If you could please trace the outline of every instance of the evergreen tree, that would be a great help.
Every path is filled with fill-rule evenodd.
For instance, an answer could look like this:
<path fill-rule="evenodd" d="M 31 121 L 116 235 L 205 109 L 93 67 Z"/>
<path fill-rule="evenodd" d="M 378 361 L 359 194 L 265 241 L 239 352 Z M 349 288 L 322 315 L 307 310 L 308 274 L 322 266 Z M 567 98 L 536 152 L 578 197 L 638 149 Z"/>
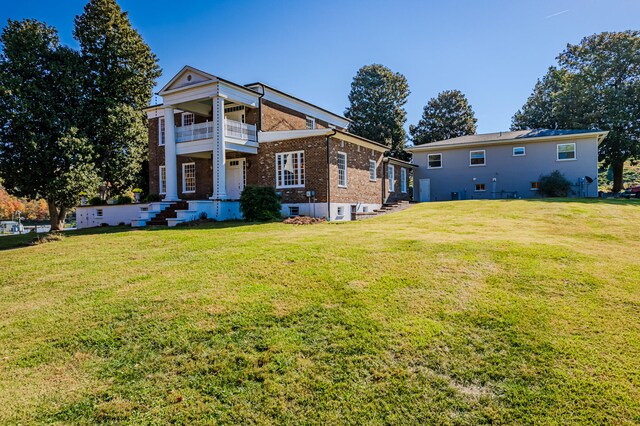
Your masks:
<path fill-rule="evenodd" d="M 78 130 L 77 124 L 82 113 L 82 79 L 84 72 L 83 63 L 77 52 L 60 45 L 57 31 L 43 23 L 33 20 L 15 21 L 9 20 L 0 37 L 2 52 L 0 59 L 0 177 L 9 194 L 34 200 L 44 198 L 47 202 L 53 231 L 62 229 L 67 212 L 76 204 L 79 193 L 97 184 L 97 177 L 93 169 L 93 151 L 91 143 Z"/>
<path fill-rule="evenodd" d="M 416 145 L 468 135 L 476 134 L 476 124 L 477 120 L 472 109 L 463 93 L 457 90 L 439 92 L 438 97 L 430 99 L 424 108 L 422 117 L 416 126 L 410 125 L 410 133 L 414 144 Z"/>
<path fill-rule="evenodd" d="M 115 0 L 90 0 L 84 9 L 83 15 L 76 16 L 74 34 L 80 45 L 80 52 L 88 70 L 84 83 L 87 96 L 85 103 L 85 121 L 83 126 L 95 150 L 95 163 L 105 189 L 104 196 L 110 191 L 121 191 L 129 188 L 135 183 L 147 154 L 147 129 L 146 118 L 141 109 L 149 104 L 156 80 L 161 74 L 157 58 L 139 34 L 131 25 L 127 13 L 123 12 Z"/>
<path fill-rule="evenodd" d="M 406 121 L 406 112 L 403 108 L 410 93 L 406 78 L 401 73 L 395 73 L 383 65 L 375 64 L 364 66 L 359 69 L 352 82 L 349 97 L 350 105 L 345 112 L 345 116 L 352 121 L 349 126 L 349 132 L 377 142 L 385 144 L 389 147 L 389 153 L 393 156 L 406 159 L 407 155 L 404 151 L 406 140 L 406 133 L 403 126 Z"/>
<path fill-rule="evenodd" d="M 515 114 L 512 121 L 512 129 L 554 128 L 595 129 L 608 130 L 609 134 L 599 148 L 600 157 L 613 171 L 613 192 L 623 190 L 623 174 L 625 161 L 640 158 L 640 31 L 619 32 L 606 32 L 586 37 L 577 45 L 568 45 L 566 50 L 558 56 L 558 68 L 551 68 L 545 77 L 537 83 L 532 94 L 522 109 Z"/>

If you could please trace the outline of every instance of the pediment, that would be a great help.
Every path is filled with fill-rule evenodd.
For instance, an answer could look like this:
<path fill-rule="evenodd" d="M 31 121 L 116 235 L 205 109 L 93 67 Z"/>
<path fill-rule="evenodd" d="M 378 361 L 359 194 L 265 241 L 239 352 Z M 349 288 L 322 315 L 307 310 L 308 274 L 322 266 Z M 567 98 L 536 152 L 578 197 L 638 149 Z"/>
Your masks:
<path fill-rule="evenodd" d="M 185 66 L 182 70 L 175 75 L 160 91 L 159 94 L 162 95 L 167 92 L 177 89 L 184 88 L 194 85 L 199 85 L 206 82 L 216 82 L 218 81 L 216 77 L 203 71 L 197 69 L 190 66 Z"/>

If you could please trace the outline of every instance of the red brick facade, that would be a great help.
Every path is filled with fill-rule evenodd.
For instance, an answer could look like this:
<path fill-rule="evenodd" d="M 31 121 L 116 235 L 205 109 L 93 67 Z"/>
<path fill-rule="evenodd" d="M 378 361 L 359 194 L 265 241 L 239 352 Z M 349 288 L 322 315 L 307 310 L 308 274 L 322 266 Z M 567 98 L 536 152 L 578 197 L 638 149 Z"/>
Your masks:
<path fill-rule="evenodd" d="M 263 100 L 261 105 L 262 121 L 261 125 L 263 131 L 301 130 L 306 129 L 306 115 L 300 112 L 269 101 Z M 315 118 L 316 128 L 329 128 L 328 123 Z"/>

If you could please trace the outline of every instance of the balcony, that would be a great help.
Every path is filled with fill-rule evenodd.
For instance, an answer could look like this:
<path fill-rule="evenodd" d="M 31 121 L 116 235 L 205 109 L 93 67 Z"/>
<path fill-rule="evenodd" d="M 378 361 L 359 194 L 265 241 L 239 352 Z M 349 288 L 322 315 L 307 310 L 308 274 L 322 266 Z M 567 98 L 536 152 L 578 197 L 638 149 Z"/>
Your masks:
<path fill-rule="evenodd" d="M 243 144 L 247 142 L 257 142 L 257 137 L 256 126 L 228 119 L 224 119 L 224 134 L 225 140 L 235 143 Z M 179 127 L 176 127 L 176 143 L 195 141 L 214 138 L 214 122 L 206 122 Z"/>

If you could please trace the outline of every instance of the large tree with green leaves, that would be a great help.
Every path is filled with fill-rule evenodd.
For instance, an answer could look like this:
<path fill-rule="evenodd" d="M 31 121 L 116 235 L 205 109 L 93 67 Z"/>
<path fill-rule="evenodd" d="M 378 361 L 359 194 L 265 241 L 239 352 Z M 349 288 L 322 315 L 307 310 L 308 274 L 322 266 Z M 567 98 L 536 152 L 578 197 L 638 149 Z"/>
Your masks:
<path fill-rule="evenodd" d="M 147 124 L 142 109 L 149 104 L 156 80 L 161 74 L 157 58 L 138 32 L 132 27 L 127 13 L 123 12 L 115 0 L 90 0 L 84 8 L 84 12 L 75 19 L 74 37 L 79 41 L 81 55 L 88 70 L 85 80 L 86 103 L 83 127 L 95 150 L 95 164 L 106 193 L 130 188 L 135 182 L 147 153 Z"/>
<path fill-rule="evenodd" d="M 401 73 L 395 73 L 383 65 L 375 64 L 364 66 L 359 69 L 352 82 L 349 97 L 350 105 L 345 112 L 345 116 L 351 120 L 349 131 L 355 134 L 387 145 L 391 155 L 406 159 L 404 150 L 406 139 L 406 133 L 403 126 L 406 121 L 406 113 L 404 106 L 410 93 L 406 78 Z"/>
<path fill-rule="evenodd" d="M 83 95 L 82 84 L 84 72 L 83 62 L 77 52 L 60 45 L 56 29 L 34 20 L 14 21 L 10 20 L 0 36 L 2 51 L 0 58 L 0 176 L 7 191 L 13 195 L 34 200 L 43 198 L 47 201 L 53 231 L 62 229 L 67 212 L 76 204 L 79 192 L 86 190 L 97 184 L 97 177 L 93 168 L 93 149 L 91 143 L 78 129 L 79 118 L 82 114 Z"/>
<path fill-rule="evenodd" d="M 610 132 L 600 147 L 600 157 L 613 171 L 613 191 L 623 190 L 623 174 L 625 161 L 640 158 L 640 32 L 636 31 L 606 32 L 586 37 L 577 45 L 569 45 L 558 57 L 558 67 L 552 67 L 536 85 L 533 92 L 522 109 L 513 116 L 512 129 L 553 128 L 602 129 Z"/>
<path fill-rule="evenodd" d="M 473 110 L 464 94 L 458 90 L 450 90 L 439 93 L 437 97 L 430 99 L 423 109 L 422 117 L 416 126 L 411 125 L 409 130 L 414 144 L 417 145 L 468 135 L 475 134 L 477 118 L 476 120 Z"/>

